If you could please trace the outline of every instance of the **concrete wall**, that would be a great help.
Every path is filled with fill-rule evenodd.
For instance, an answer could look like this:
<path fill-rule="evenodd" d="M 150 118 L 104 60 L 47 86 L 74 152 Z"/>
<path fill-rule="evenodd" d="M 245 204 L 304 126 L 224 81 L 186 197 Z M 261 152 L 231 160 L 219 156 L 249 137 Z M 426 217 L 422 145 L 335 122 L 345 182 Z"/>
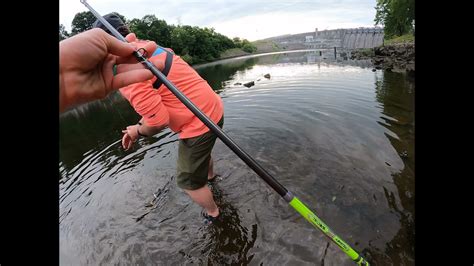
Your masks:
<path fill-rule="evenodd" d="M 301 47 L 308 48 L 325 49 L 334 47 L 351 49 L 360 48 L 371 48 L 382 45 L 384 36 L 383 29 L 379 28 L 358 28 L 354 29 L 342 29 L 319 31 L 317 29 L 313 32 L 311 32 L 279 36 L 266 39 L 274 41 L 283 47 Z"/>

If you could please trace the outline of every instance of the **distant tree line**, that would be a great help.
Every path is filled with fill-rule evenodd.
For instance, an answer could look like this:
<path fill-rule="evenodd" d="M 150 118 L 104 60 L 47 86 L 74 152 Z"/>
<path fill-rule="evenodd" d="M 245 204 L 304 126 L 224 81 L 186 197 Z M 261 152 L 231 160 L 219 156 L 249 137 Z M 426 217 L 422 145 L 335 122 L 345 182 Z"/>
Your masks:
<path fill-rule="evenodd" d="M 186 61 L 191 64 L 207 62 L 215 60 L 219 58 L 221 53 L 228 49 L 235 48 L 240 48 L 245 51 L 251 53 L 255 52 L 257 48 L 247 40 L 238 38 L 231 39 L 226 36 L 216 32 L 213 28 L 201 28 L 196 26 L 180 25 L 176 26 L 167 24 L 166 21 L 159 19 L 154 15 L 146 15 L 140 19 L 127 20 L 123 15 L 116 13 L 128 26 L 132 32 L 136 34 L 139 39 L 151 40 L 164 47 L 168 47 L 172 49 Z M 59 41 L 69 37 L 84 31 L 91 29 L 93 24 L 96 19 L 90 11 L 85 11 L 76 14 L 72 22 L 71 33 L 67 32 L 62 24 L 60 24 L 59 35 Z"/>
<path fill-rule="evenodd" d="M 255 46 L 249 42 L 249 41 L 245 39 L 241 40 L 240 39 L 239 37 L 235 37 L 234 39 L 233 37 L 233 42 L 236 48 L 240 48 L 244 51 L 250 53 L 252 53 L 256 51 L 257 50 L 256 46 Z"/>
<path fill-rule="evenodd" d="M 384 25 L 384 34 L 387 39 L 392 37 L 399 36 L 409 33 L 414 33 L 415 25 L 415 0 L 377 0 L 376 8 L 376 15 L 374 20 L 376 25 Z"/>

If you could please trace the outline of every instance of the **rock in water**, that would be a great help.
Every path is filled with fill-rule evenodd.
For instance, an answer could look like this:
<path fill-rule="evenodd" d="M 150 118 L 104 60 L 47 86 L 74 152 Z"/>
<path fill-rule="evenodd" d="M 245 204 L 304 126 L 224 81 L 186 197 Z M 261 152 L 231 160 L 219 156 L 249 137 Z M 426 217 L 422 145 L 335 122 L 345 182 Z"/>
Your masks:
<path fill-rule="evenodd" d="M 242 84 L 247 87 L 250 87 L 255 85 L 255 82 L 253 81 L 250 82 Z"/>

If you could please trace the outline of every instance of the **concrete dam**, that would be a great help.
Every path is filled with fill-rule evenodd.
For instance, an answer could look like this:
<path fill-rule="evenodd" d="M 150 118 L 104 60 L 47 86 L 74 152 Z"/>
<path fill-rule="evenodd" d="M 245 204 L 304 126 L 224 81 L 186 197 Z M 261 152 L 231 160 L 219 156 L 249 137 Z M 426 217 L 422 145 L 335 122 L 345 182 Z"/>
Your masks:
<path fill-rule="evenodd" d="M 343 29 L 328 30 L 320 31 L 316 28 L 314 32 L 301 33 L 297 34 L 291 34 L 268 38 L 264 40 L 274 41 L 281 47 L 286 50 L 301 49 L 327 49 L 335 47 L 347 49 L 366 48 L 372 48 L 383 44 L 384 33 L 382 28 L 375 27 L 373 28 L 365 28 Z"/>

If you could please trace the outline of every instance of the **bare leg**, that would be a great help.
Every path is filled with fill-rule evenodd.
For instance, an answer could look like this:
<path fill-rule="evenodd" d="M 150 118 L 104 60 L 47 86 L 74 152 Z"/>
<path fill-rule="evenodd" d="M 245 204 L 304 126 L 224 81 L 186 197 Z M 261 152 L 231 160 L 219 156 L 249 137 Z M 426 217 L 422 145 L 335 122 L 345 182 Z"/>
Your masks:
<path fill-rule="evenodd" d="M 212 155 L 210 158 L 208 172 L 208 180 L 209 180 L 213 179 L 214 175 L 213 166 L 213 160 Z"/>
<path fill-rule="evenodd" d="M 194 190 L 184 190 L 191 198 L 191 199 L 206 210 L 207 214 L 216 217 L 219 215 L 219 210 L 213 198 L 213 195 L 209 188 L 206 185 L 201 188 Z"/>

